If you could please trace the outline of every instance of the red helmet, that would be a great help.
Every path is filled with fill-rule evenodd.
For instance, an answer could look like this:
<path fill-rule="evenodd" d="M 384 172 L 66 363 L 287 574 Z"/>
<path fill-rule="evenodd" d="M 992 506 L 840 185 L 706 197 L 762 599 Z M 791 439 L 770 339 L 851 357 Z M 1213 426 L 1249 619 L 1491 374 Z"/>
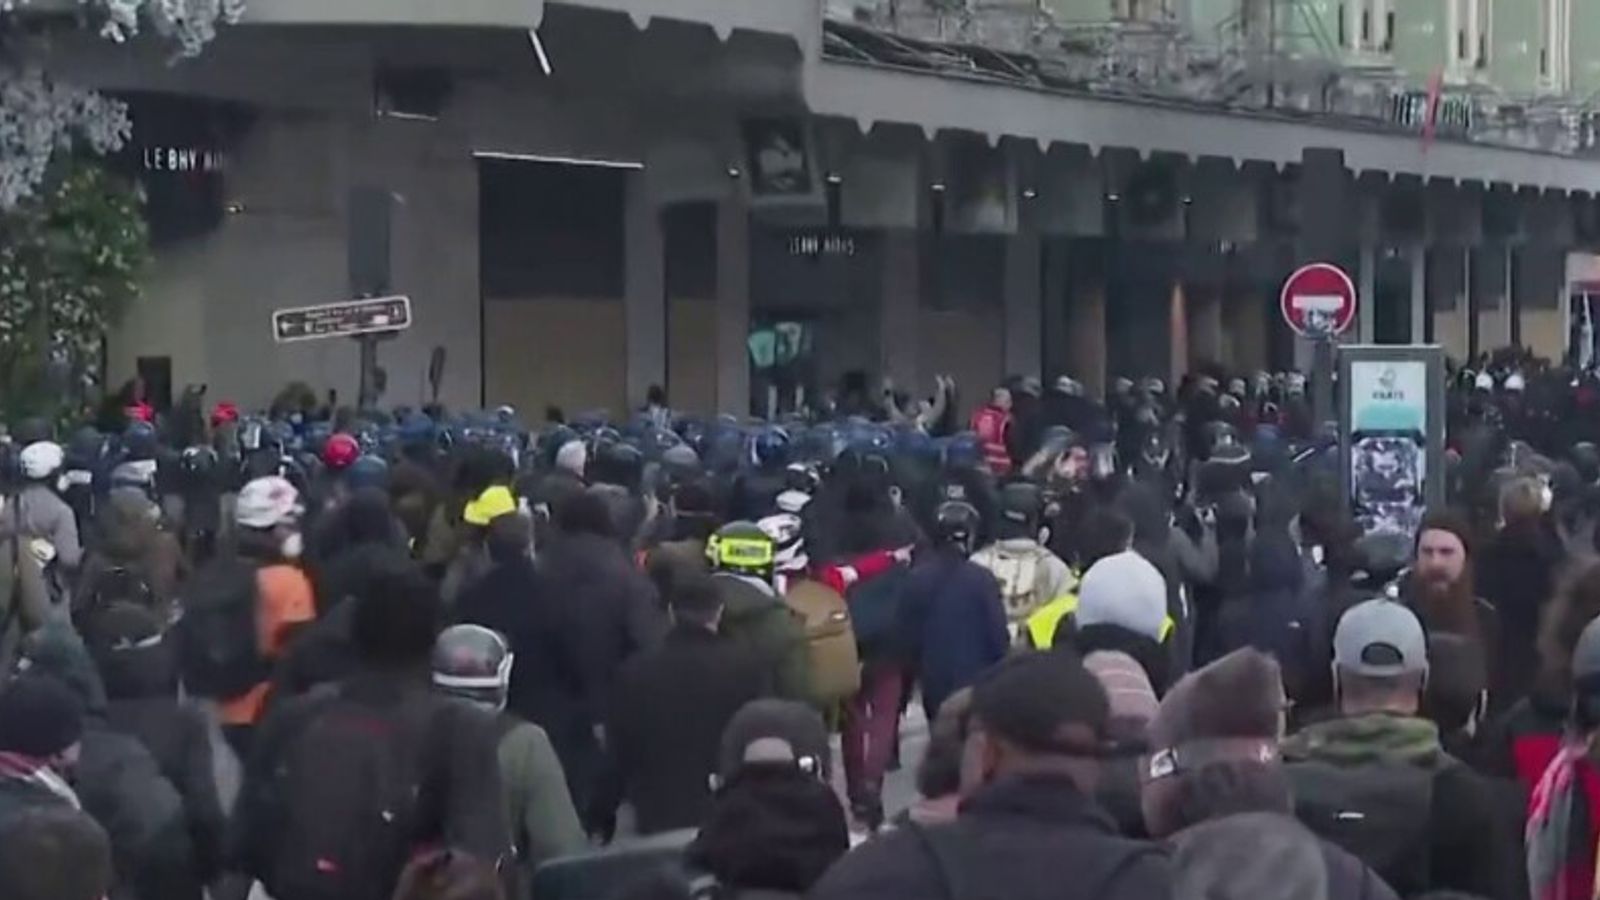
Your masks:
<path fill-rule="evenodd" d="M 356 438 L 348 434 L 339 433 L 331 436 L 324 447 L 321 456 L 323 462 L 330 470 L 339 471 L 349 467 L 362 455 L 362 449 Z"/>

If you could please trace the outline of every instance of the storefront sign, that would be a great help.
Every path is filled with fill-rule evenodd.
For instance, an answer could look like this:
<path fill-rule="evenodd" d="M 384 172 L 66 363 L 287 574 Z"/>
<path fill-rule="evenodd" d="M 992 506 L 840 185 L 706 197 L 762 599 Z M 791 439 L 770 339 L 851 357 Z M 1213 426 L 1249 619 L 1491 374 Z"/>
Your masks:
<path fill-rule="evenodd" d="M 1436 135 L 1466 136 L 1470 134 L 1475 124 L 1476 116 L 1475 104 L 1470 97 L 1444 95 L 1438 98 L 1437 106 L 1433 112 L 1432 133 Z M 1392 123 L 1419 133 L 1429 130 L 1430 94 L 1425 91 L 1413 91 L 1393 94 L 1390 98 L 1389 118 Z"/>
<path fill-rule="evenodd" d="M 791 256 L 837 256 L 852 257 L 856 255 L 856 240 L 852 235 L 833 233 L 812 233 L 790 236 L 788 244 L 788 251 Z"/>
<path fill-rule="evenodd" d="M 181 173 L 198 172 L 206 174 L 222 171 L 222 154 L 214 150 L 197 147 L 144 147 L 140 155 L 143 161 L 145 172 L 172 172 Z"/>

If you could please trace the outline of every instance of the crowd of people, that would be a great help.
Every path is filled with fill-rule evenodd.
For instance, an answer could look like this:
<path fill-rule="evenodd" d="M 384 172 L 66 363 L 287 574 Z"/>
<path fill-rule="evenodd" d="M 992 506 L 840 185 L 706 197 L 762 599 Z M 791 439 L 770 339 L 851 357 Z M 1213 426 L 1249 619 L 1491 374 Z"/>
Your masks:
<path fill-rule="evenodd" d="M 1363 534 L 1340 496 L 1327 427 L 1313 420 L 1302 376 L 1197 372 L 1178 385 L 1117 379 L 1102 400 L 1071 380 L 1010 379 L 963 424 L 954 383 L 941 377 L 932 398 L 852 392 L 816 415 L 771 423 L 675 416 L 662 393 L 626 423 L 587 413 L 526 429 L 513 412 L 335 411 L 300 390 L 258 417 L 192 392 L 163 417 L 140 403 L 60 439 L 49 422 L 19 422 L 0 449 L 0 807 L 0 897 L 10 900 L 241 900 L 258 887 L 277 900 L 652 900 L 656 898 L 1187 898 L 1576 900 L 1597 895 L 1600 835 L 1600 456 L 1592 379 L 1503 356 L 1451 380 L 1448 508 L 1429 509 L 1415 535 Z M 930 723 L 926 756 L 901 760 L 900 727 L 914 703 Z M 915 768 L 916 803 L 885 803 L 885 779 L 903 763 Z"/>

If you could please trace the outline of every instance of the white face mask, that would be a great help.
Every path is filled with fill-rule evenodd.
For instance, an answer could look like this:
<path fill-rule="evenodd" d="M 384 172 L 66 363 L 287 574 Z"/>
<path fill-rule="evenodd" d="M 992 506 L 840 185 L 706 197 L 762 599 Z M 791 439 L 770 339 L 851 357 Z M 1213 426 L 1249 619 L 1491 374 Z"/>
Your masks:
<path fill-rule="evenodd" d="M 280 548 L 282 554 L 285 559 L 296 560 L 302 556 L 304 549 L 304 539 L 302 533 L 296 532 L 287 536 L 282 542 Z"/>

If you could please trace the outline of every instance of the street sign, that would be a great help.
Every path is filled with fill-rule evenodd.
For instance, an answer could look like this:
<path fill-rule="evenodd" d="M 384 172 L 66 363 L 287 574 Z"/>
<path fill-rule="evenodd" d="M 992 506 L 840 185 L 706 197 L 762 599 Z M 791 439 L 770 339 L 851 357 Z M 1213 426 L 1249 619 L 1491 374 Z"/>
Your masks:
<path fill-rule="evenodd" d="M 1302 267 L 1293 273 L 1284 284 L 1280 298 L 1280 309 L 1286 323 L 1299 335 L 1311 338 L 1328 338 L 1344 332 L 1354 320 L 1357 307 L 1356 289 L 1349 275 L 1340 267 L 1327 263 L 1314 263 Z"/>
<path fill-rule="evenodd" d="M 272 316 L 274 339 L 281 343 L 399 331 L 409 328 L 412 323 L 410 299 L 406 296 L 391 296 L 331 304 L 278 310 Z"/>

